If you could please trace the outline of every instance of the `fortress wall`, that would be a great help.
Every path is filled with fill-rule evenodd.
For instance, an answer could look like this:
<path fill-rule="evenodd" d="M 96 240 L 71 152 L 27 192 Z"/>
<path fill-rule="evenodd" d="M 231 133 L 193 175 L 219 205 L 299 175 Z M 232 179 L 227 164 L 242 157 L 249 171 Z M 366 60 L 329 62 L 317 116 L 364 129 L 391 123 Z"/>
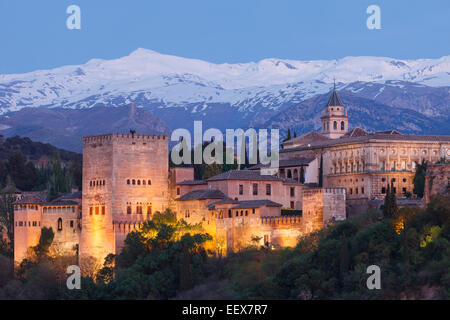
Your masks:
<path fill-rule="evenodd" d="M 301 216 L 279 217 L 237 217 L 220 219 L 216 219 L 216 247 L 221 250 L 222 254 L 229 252 L 237 251 L 249 246 L 262 246 L 267 241 L 275 246 L 284 247 L 294 247 L 297 243 L 299 239 L 304 233 L 304 224 Z"/>
<path fill-rule="evenodd" d="M 41 220 L 41 208 L 36 205 L 37 210 L 29 206 L 31 205 L 19 205 L 20 210 L 14 210 L 14 218 L 15 222 L 14 229 L 14 259 L 15 263 L 20 264 L 23 259 L 27 258 L 29 247 L 36 246 L 39 242 L 42 221 Z M 32 223 L 35 222 L 35 225 Z"/>
<path fill-rule="evenodd" d="M 80 261 L 89 257 L 94 257 L 101 264 L 108 253 L 118 254 L 123 245 L 124 235 L 116 232 L 112 221 L 131 224 L 144 221 L 150 218 L 152 213 L 165 210 L 169 203 L 168 160 L 168 139 L 166 135 L 111 134 L 98 136 L 84 137 L 83 142 L 83 211 L 82 228 L 80 244 Z M 128 206 L 131 212 L 128 214 Z"/>
<path fill-rule="evenodd" d="M 54 235 L 54 239 L 51 248 L 52 252 L 58 255 L 76 255 L 76 247 L 79 243 L 80 230 L 77 223 L 78 213 L 78 209 L 75 207 L 65 206 L 67 207 L 53 207 L 55 210 L 47 210 L 47 213 L 42 213 L 42 227 L 52 228 Z M 62 229 L 58 230 L 58 219 L 61 219 L 62 225 Z"/>
<path fill-rule="evenodd" d="M 87 264 L 96 263 L 103 263 L 104 258 L 111 253 L 115 253 L 115 240 L 112 226 L 113 216 L 113 206 L 112 193 L 114 192 L 113 165 L 113 135 L 102 135 L 104 136 L 88 137 L 83 138 L 83 165 L 82 198 L 82 227 L 80 239 L 79 250 L 80 266 L 83 268 L 90 268 Z M 101 181 L 103 185 L 96 185 Z M 104 207 L 105 213 L 102 212 L 102 207 Z"/>
<path fill-rule="evenodd" d="M 432 195 L 445 194 L 450 192 L 450 164 L 437 164 L 433 165 L 429 165 L 426 172 L 424 196 L 425 202 L 428 204 Z"/>

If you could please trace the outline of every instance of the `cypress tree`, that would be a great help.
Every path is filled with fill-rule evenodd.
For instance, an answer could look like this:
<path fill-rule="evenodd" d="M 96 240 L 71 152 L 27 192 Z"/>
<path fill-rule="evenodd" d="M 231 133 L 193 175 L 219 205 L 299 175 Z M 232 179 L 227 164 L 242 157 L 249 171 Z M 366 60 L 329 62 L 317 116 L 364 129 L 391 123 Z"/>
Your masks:
<path fill-rule="evenodd" d="M 386 195 L 384 201 L 383 213 L 384 217 L 389 217 L 390 215 L 391 210 L 390 207 L 391 204 L 390 199 L 390 188 L 389 184 L 387 184 L 387 188 Z"/>
<path fill-rule="evenodd" d="M 320 163 L 319 172 L 319 187 L 322 187 L 323 185 L 323 154 L 321 153 Z"/>

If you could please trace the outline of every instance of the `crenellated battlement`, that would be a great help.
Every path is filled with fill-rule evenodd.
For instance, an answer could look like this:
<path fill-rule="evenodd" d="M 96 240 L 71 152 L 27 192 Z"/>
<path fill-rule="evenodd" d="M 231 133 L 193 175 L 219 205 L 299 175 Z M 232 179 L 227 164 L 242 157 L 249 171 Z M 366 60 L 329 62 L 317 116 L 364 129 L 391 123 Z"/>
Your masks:
<path fill-rule="evenodd" d="M 168 135 L 150 135 L 142 134 L 120 133 L 111 133 L 113 134 L 108 134 L 83 137 L 83 145 L 96 144 L 100 144 L 112 142 L 137 142 L 141 141 L 144 142 L 148 142 L 162 140 L 168 140 Z"/>
<path fill-rule="evenodd" d="M 346 191 L 345 188 L 337 187 L 333 188 L 304 188 L 302 191 L 304 195 L 323 194 L 345 194 Z"/>

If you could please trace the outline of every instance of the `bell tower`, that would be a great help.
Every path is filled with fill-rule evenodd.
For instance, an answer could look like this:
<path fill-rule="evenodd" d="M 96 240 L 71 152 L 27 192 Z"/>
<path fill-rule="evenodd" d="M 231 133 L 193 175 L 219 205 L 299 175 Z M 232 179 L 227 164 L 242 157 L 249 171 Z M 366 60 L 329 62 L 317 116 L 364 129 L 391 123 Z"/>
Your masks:
<path fill-rule="evenodd" d="M 334 82 L 334 87 L 325 109 L 322 113 L 321 119 L 322 123 L 322 128 L 321 133 L 326 136 L 332 139 L 336 139 L 341 137 L 348 132 L 348 116 L 346 112 L 342 102 L 336 90 L 336 85 Z"/>

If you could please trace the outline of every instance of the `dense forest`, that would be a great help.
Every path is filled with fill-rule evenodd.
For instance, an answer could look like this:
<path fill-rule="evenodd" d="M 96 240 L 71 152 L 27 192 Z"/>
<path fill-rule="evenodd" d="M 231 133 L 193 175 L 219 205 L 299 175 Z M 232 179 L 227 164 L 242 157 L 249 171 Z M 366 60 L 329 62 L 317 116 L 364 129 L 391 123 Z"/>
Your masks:
<path fill-rule="evenodd" d="M 61 257 L 52 255 L 49 250 L 53 237 L 53 230 L 43 230 L 39 245 L 33 248 L 31 257 L 22 263 L 14 279 L 11 259 L 0 255 L 0 299 L 269 299 L 450 299 L 450 199 L 447 195 L 434 198 L 426 209 L 405 208 L 397 210 L 393 216 L 387 217 L 381 212 L 371 212 L 337 223 L 330 227 L 301 238 L 295 248 L 270 250 L 264 247 L 250 247 L 240 252 L 223 257 L 212 255 L 204 249 L 204 244 L 212 238 L 201 231 L 201 225 L 190 225 L 177 220 L 171 211 L 156 215 L 139 231 L 130 233 L 126 239 L 124 248 L 120 255 L 107 257 L 102 268 L 81 279 L 81 290 L 67 290 L 65 268 L 77 260 L 73 257 Z M 368 275 L 366 270 L 369 265 L 378 265 L 381 270 L 381 290 L 369 290 L 366 285 Z"/>
<path fill-rule="evenodd" d="M 0 137 L 0 189 L 12 186 L 21 191 L 37 191 L 48 190 L 50 199 L 62 193 L 71 191 L 72 187 L 81 188 L 82 170 L 81 163 L 82 159 L 80 154 L 60 149 L 48 144 L 32 141 L 28 138 L 23 138 L 15 136 L 4 140 Z"/>

